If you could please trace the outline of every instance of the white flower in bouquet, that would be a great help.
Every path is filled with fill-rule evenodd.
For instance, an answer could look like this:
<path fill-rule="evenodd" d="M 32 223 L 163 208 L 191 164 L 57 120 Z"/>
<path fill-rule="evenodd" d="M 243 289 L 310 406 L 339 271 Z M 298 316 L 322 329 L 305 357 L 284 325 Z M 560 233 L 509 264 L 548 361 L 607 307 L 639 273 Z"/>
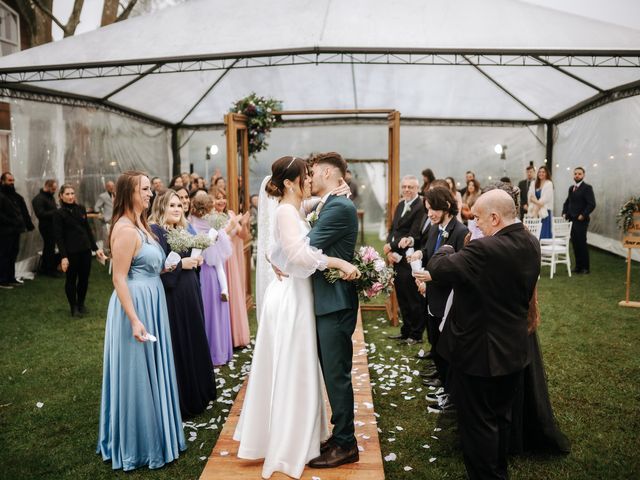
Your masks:
<path fill-rule="evenodd" d="M 203 250 L 209 247 L 212 243 L 211 239 L 209 235 L 204 233 L 202 233 L 191 237 L 191 248 Z"/>
<path fill-rule="evenodd" d="M 186 230 L 182 228 L 172 228 L 167 230 L 166 238 L 169 245 L 172 251 L 179 253 L 180 252 L 185 252 L 192 248 L 192 235 Z"/>
<path fill-rule="evenodd" d="M 225 228 L 229 221 L 229 216 L 224 213 L 213 212 L 205 217 L 210 227 L 214 228 L 215 230 L 219 230 Z"/>
<path fill-rule="evenodd" d="M 314 225 L 318 220 L 318 214 L 316 210 L 315 210 L 311 212 L 306 216 L 306 219 L 310 226 L 313 227 Z"/>

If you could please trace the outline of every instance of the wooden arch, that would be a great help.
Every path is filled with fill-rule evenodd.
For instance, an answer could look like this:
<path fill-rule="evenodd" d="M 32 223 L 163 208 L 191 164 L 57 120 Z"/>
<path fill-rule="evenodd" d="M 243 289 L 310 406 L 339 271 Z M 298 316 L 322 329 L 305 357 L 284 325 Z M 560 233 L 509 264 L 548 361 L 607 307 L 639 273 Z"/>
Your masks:
<path fill-rule="evenodd" d="M 244 114 L 232 113 L 227 113 L 224 118 L 226 129 L 227 157 L 227 177 L 228 185 L 227 192 L 229 209 L 243 213 L 249 210 L 249 163 L 247 118 Z M 348 110 L 298 110 L 274 112 L 275 114 L 283 116 L 312 115 L 385 115 L 388 122 L 388 166 L 387 229 L 391 227 L 394 212 L 399 200 L 400 166 L 400 112 L 392 109 L 352 109 Z M 250 240 L 244 248 L 246 271 L 247 308 L 253 307 L 253 300 L 251 280 L 251 255 Z M 363 310 L 386 310 L 393 325 L 398 325 L 398 314 L 397 301 L 394 293 L 386 306 L 366 305 L 361 306 Z M 240 188 L 231 188 L 236 184 Z"/>

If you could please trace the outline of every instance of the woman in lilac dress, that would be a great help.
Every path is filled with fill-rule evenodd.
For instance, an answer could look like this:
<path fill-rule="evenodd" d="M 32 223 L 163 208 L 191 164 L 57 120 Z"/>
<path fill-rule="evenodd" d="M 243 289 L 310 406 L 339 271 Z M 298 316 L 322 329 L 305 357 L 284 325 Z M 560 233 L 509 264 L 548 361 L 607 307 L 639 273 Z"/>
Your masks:
<path fill-rule="evenodd" d="M 204 262 L 201 267 L 200 278 L 202 297 L 204 306 L 205 326 L 212 362 L 216 366 L 225 364 L 232 358 L 233 352 L 229 305 L 221 300 L 221 290 L 215 265 L 226 260 L 232 253 L 232 247 L 227 233 L 221 229 L 218 233 L 217 241 L 202 252 Z M 192 226 L 197 233 L 206 233 L 212 228 L 206 218 L 213 208 L 213 199 L 204 192 L 196 195 L 191 202 L 191 215 L 189 219 Z"/>

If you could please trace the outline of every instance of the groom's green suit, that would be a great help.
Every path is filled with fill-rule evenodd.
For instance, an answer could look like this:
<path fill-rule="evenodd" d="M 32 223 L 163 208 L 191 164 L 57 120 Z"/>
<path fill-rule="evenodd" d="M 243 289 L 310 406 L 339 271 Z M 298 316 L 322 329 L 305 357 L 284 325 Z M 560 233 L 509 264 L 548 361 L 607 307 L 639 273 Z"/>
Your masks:
<path fill-rule="evenodd" d="M 332 284 L 326 281 L 323 272 L 317 271 L 313 276 L 313 284 L 319 355 L 327 392 L 332 410 L 333 440 L 342 447 L 350 449 L 356 442 L 354 431 L 354 400 L 351 376 L 353 348 L 351 338 L 356 326 L 358 303 L 358 296 L 353 283 L 339 280 Z M 352 261 L 355 249 L 358 230 L 358 222 L 355 206 L 348 198 L 330 195 L 318 215 L 318 220 L 309 233 L 310 245 L 321 250 L 326 255 Z"/>

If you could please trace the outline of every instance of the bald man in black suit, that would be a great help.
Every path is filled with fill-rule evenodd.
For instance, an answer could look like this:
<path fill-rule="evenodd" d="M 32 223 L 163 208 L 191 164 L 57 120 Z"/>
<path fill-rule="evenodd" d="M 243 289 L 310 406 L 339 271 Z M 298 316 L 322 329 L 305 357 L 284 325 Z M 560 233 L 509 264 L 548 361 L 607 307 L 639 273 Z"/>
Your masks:
<path fill-rule="evenodd" d="M 515 205 L 511 197 L 503 190 L 492 190 L 482 195 L 472 208 L 478 226 L 486 237 L 471 242 L 457 253 L 448 245 L 441 247 L 429 261 L 427 268 L 430 279 L 452 284 L 454 291 L 450 330 L 446 344 L 447 352 L 442 352 L 450 358 L 452 371 L 452 393 L 458 414 L 458 424 L 466 469 L 471 479 L 507 479 L 507 449 L 510 430 L 512 405 L 525 367 L 529 362 L 527 345 L 528 331 L 528 308 L 540 271 L 540 249 L 538 241 L 516 219 Z"/>

